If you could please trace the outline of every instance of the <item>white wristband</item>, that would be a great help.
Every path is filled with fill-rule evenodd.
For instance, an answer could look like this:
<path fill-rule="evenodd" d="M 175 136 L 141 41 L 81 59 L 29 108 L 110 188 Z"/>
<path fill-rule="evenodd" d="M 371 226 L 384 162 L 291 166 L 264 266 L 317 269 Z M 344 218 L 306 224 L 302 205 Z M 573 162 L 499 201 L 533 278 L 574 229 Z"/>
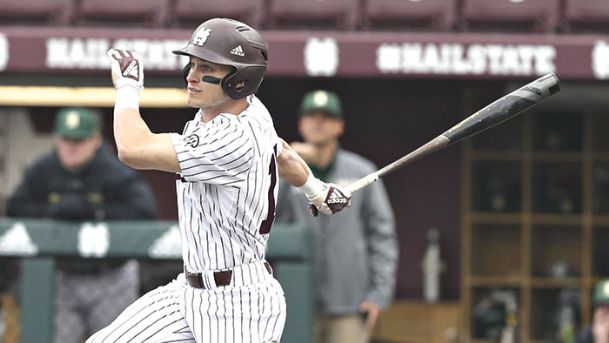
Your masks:
<path fill-rule="evenodd" d="M 126 108 L 130 108 L 135 109 L 139 111 L 139 89 L 134 86 L 128 85 L 124 85 L 116 90 L 116 96 L 115 100 L 114 113 Z"/>
<path fill-rule="evenodd" d="M 309 171 L 309 175 L 306 181 L 303 185 L 299 187 L 307 196 L 307 197 L 312 198 L 316 197 L 321 193 L 323 192 L 324 188 L 324 183 L 320 180 L 315 177 L 311 171 Z"/>

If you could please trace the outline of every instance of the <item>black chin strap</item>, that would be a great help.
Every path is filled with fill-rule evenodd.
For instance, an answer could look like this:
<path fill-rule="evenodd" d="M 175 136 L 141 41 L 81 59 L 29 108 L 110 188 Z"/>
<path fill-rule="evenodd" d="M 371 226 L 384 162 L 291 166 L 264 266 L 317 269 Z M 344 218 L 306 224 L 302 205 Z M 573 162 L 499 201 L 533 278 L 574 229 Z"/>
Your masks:
<path fill-rule="evenodd" d="M 205 75 L 204 77 L 203 75 L 202 81 L 205 82 L 215 84 L 220 84 L 222 80 L 222 79 L 216 77 Z"/>

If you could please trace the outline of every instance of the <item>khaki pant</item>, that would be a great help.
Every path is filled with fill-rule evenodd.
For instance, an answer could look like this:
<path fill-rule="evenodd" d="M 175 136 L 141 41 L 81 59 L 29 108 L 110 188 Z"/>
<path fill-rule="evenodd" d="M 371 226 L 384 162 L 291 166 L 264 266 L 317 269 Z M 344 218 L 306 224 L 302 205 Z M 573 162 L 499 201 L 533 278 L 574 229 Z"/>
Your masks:
<path fill-rule="evenodd" d="M 4 330 L 3 335 L 0 333 L 0 343 L 19 343 L 21 340 L 21 332 L 20 315 L 21 311 L 15 294 L 11 293 L 4 293 L 0 295 L 1 307 L 3 311 L 2 316 L 0 319 L 4 321 L 0 326 L 4 326 Z"/>
<path fill-rule="evenodd" d="M 357 315 L 336 316 L 320 315 L 316 317 L 315 332 L 315 343 L 367 343 L 369 340 L 369 333 L 366 328 L 364 320 L 361 316 L 356 314 Z"/>

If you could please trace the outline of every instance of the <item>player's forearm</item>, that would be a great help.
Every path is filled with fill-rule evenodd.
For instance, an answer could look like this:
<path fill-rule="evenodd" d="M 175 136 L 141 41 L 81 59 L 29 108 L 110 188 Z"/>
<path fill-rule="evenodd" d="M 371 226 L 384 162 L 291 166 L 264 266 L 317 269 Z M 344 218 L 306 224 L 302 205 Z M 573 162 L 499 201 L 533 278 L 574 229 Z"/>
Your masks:
<path fill-rule="evenodd" d="M 114 114 L 114 132 L 119 158 L 124 162 L 130 165 L 130 162 L 137 158 L 139 148 L 145 145 L 147 138 L 151 133 L 147 126 L 143 121 L 139 113 L 134 109 L 123 109 Z"/>
<path fill-rule="evenodd" d="M 119 157 L 125 164 L 137 169 L 151 169 L 170 172 L 179 172 L 180 168 L 170 134 L 153 134 L 139 114 L 139 94 L 143 87 L 143 63 L 137 54 L 129 50 L 111 49 L 107 52 L 111 62 L 112 78 L 116 91 L 116 100 L 114 110 L 114 131 Z"/>
<path fill-rule="evenodd" d="M 277 160 L 280 177 L 293 186 L 300 187 L 305 184 L 311 172 L 307 164 L 285 141 L 282 141 L 283 146 L 282 151 Z"/>
<path fill-rule="evenodd" d="M 135 88 L 129 86 L 125 86 L 117 89 L 116 101 L 114 111 L 114 133 L 119 159 L 129 166 L 136 167 L 137 161 L 137 157 L 142 155 L 138 151 L 141 147 L 145 146 L 146 142 L 152 134 L 147 125 L 141 117 L 139 110 L 139 91 Z"/>
<path fill-rule="evenodd" d="M 128 109 L 117 112 L 114 119 L 114 125 L 115 139 L 117 143 L 117 150 L 121 161 L 127 165 L 135 169 L 152 170 L 157 170 L 175 173 L 181 171 L 174 148 L 169 134 L 165 133 L 158 134 L 152 133 L 141 117 L 138 111 Z"/>
<path fill-rule="evenodd" d="M 350 205 L 351 201 L 351 195 L 349 191 L 337 185 L 324 182 L 315 177 L 306 163 L 285 141 L 281 140 L 283 148 L 278 158 L 279 173 L 280 177 L 291 185 L 299 188 L 306 196 L 310 203 L 311 212 L 315 217 L 320 212 L 327 215 L 335 213 Z M 332 205 L 327 201 L 332 198 Z"/>

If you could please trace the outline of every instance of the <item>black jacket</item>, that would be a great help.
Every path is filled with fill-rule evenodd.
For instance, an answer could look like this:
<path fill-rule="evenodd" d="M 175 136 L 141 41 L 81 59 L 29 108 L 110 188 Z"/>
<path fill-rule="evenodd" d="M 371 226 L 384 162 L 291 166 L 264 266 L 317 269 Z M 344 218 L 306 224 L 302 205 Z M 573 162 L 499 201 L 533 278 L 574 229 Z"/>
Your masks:
<path fill-rule="evenodd" d="M 25 176 L 12 196 L 8 199 L 7 210 L 7 215 L 11 217 L 34 218 L 45 218 L 80 221 L 89 220 L 116 220 L 153 219 L 157 217 L 156 203 L 151 189 L 134 171 L 123 164 L 103 145 L 98 150 L 93 160 L 82 170 L 75 174 L 71 173 L 63 168 L 55 151 L 50 152 L 37 160 L 27 171 Z"/>

